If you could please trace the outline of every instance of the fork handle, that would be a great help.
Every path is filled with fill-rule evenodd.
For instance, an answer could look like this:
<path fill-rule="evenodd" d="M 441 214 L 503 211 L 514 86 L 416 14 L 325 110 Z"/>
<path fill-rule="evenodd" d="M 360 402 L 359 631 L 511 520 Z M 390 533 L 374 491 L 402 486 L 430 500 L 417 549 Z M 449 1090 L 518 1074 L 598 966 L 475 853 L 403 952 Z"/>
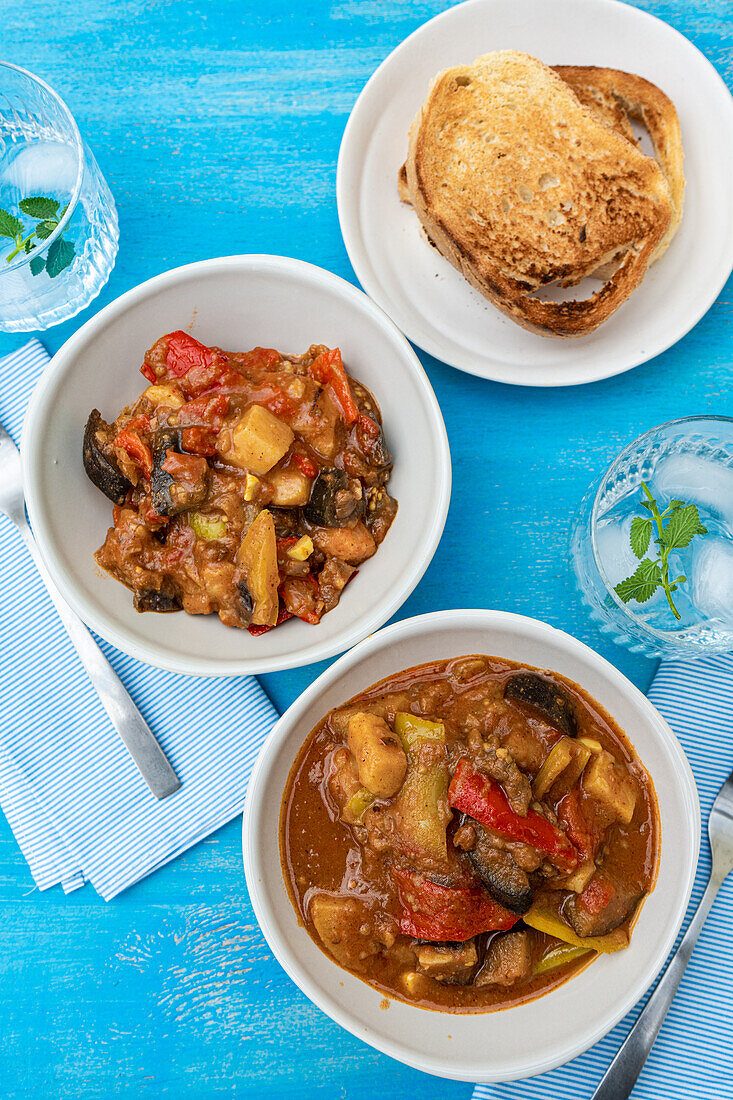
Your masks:
<path fill-rule="evenodd" d="M 64 601 L 49 574 L 25 517 L 21 522 L 12 517 L 46 587 L 56 610 L 111 721 L 151 792 L 160 801 L 179 790 L 181 784 L 153 733 L 109 662 L 83 623 Z"/>
<path fill-rule="evenodd" d="M 591 1100 L 625 1100 L 629 1097 L 660 1030 L 712 904 L 723 881 L 714 873 L 709 881 L 700 903 L 681 942 L 660 982 L 633 1026 L 602 1079 Z"/>

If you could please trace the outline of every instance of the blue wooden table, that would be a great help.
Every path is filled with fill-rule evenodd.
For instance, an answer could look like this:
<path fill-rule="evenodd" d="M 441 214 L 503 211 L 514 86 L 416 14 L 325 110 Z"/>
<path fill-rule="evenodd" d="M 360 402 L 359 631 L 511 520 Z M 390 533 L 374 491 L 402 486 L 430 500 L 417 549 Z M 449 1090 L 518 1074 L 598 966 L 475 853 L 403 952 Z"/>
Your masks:
<path fill-rule="evenodd" d="M 239 251 L 293 254 L 354 280 L 338 228 L 334 168 L 348 111 L 368 76 L 399 41 L 447 5 L 444 0 L 215 0 L 3 0 L 0 39 L 1 55 L 45 77 L 69 103 L 116 196 L 121 230 L 119 258 L 108 285 L 89 310 L 42 337 L 52 353 L 91 314 L 140 281 L 175 265 Z M 4 819 L 0 824 L 0 1090 L 4 1098 L 201 1097 L 469 1097 L 470 1085 L 445 1082 L 405 1069 L 342 1032 L 304 999 L 274 961 L 254 920 L 243 878 L 238 820 L 108 906 L 89 888 L 66 897 L 59 889 L 39 894 Z M 570 520 L 587 486 L 626 442 L 650 426 L 687 413 L 733 412 L 732 283 L 709 313 L 679 345 L 632 373 L 581 389 L 527 390 L 482 382 L 421 355 L 444 412 L 453 457 L 454 491 L 445 534 L 432 565 L 399 616 L 461 606 L 493 607 L 533 615 L 568 630 L 604 654 L 645 690 L 654 664 L 613 646 L 592 624 L 574 593 L 566 545 Z M 640 6 L 663 17 L 690 38 L 733 86 L 731 0 L 642 0 Z M 285 708 L 321 670 L 315 666 L 262 678 L 277 707 Z M 20 339 L 2 336 L 0 354 L 19 346 Z"/>

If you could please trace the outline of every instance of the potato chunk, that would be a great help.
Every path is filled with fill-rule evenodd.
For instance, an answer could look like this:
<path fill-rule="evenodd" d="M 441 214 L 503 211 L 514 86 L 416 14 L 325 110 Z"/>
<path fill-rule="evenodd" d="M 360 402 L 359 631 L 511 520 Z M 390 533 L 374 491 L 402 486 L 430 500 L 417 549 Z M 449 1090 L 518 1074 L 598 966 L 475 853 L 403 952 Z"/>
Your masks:
<path fill-rule="evenodd" d="M 381 944 L 374 936 L 369 913 L 363 902 L 353 897 L 318 893 L 313 896 L 309 908 L 310 917 L 324 946 L 338 962 L 349 968 L 358 969 L 365 959 L 381 952 Z"/>
<path fill-rule="evenodd" d="M 220 433 L 217 445 L 226 461 L 259 476 L 266 474 L 287 452 L 295 437 L 290 427 L 263 406 L 251 405 L 243 414 L 232 430 L 225 430 Z"/>
<path fill-rule="evenodd" d="M 347 742 L 356 761 L 360 783 L 378 798 L 390 798 L 398 792 L 404 781 L 407 769 L 407 758 L 399 738 L 379 716 L 366 712 L 358 712 L 349 719 Z"/>
<path fill-rule="evenodd" d="M 583 775 L 583 786 L 587 795 L 601 803 L 612 818 L 620 821 L 624 824 L 629 824 L 633 816 L 636 800 L 636 792 L 633 780 L 626 770 L 619 766 L 611 753 L 603 750 L 599 753 L 593 755 Z"/>
<path fill-rule="evenodd" d="M 420 971 L 439 981 L 460 984 L 467 981 L 478 960 L 474 939 L 454 947 L 443 944 L 432 944 L 420 945 L 416 951 Z"/>
<path fill-rule="evenodd" d="M 297 469 L 281 469 L 274 472 L 266 481 L 274 491 L 269 503 L 277 507 L 294 507 L 303 506 L 308 503 L 311 487 L 311 480 Z"/>

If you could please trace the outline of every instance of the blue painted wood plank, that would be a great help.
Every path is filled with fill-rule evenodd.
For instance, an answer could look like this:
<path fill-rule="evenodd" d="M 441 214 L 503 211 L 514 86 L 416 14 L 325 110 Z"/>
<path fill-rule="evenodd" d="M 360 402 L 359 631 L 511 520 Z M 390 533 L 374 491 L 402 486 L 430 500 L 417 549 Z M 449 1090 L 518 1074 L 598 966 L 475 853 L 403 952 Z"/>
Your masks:
<path fill-rule="evenodd" d="M 355 281 L 341 240 L 335 206 L 335 164 L 343 126 L 363 83 L 388 52 L 421 23 L 449 5 L 441 0 L 289 0 L 156 3 L 149 0 L 4 0 L 2 55 L 44 76 L 67 99 L 118 200 L 121 229 L 120 254 L 111 280 L 97 301 L 76 319 L 43 336 L 52 352 L 97 309 L 149 276 L 185 262 L 244 250 L 298 255 Z M 88 892 L 38 894 L 5 822 L 0 820 L 0 1077 L 4 1097 L 230 1097 L 322 1097 L 468 1098 L 471 1088 L 409 1071 L 341 1032 L 302 997 L 272 958 L 254 919 L 244 886 L 237 821 L 108 906 Z M 454 492 L 445 534 L 431 568 L 398 617 L 445 607 L 496 607 L 537 616 L 576 634 L 606 656 L 644 689 L 651 679 L 653 663 L 619 650 L 598 633 L 580 605 L 570 579 L 567 544 L 570 521 L 588 485 L 626 442 L 652 424 L 693 412 L 731 412 L 733 283 L 729 283 L 711 311 L 681 343 L 652 362 L 617 379 L 574 390 L 534 391 L 481 382 L 421 355 L 444 411 L 454 463 Z M 733 86 L 733 30 L 729 0 L 640 0 L 638 6 L 667 19 L 699 47 Z M 285 708 L 321 669 L 320 665 L 262 678 L 277 707 Z M 0 355 L 18 345 L 17 337 L 0 336 Z"/>

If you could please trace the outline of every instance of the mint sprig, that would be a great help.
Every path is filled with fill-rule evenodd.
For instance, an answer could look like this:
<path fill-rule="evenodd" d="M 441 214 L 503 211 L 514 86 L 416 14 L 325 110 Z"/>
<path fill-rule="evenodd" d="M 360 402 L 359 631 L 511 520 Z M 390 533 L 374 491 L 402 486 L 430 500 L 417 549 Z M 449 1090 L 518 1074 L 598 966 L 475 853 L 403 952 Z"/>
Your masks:
<path fill-rule="evenodd" d="M 0 207 L 0 238 L 9 238 L 15 246 L 5 259 L 8 264 L 22 252 L 29 253 L 37 247 L 36 241 L 46 240 L 54 233 L 67 211 L 68 204 L 60 209 L 60 202 L 47 196 L 28 196 L 18 203 L 20 212 L 36 221 L 36 225 L 30 229 L 18 217 Z M 33 276 L 39 275 L 45 268 L 50 278 L 54 278 L 70 265 L 75 255 L 75 248 L 73 243 L 64 239 L 62 234 L 50 245 L 47 257 L 32 257 L 29 266 Z"/>
<path fill-rule="evenodd" d="M 646 516 L 636 516 L 632 521 L 630 532 L 631 549 L 640 562 L 633 574 L 615 586 L 615 592 L 626 605 L 632 600 L 638 603 L 646 603 L 660 587 L 664 590 L 669 607 L 677 620 L 682 618 L 671 596 L 688 578 L 682 574 L 674 579 L 670 579 L 668 557 L 673 550 L 687 548 L 695 536 L 708 534 L 707 528 L 701 523 L 697 507 L 675 498 L 662 513 L 646 483 L 642 481 L 641 486 L 644 497 L 640 503 L 650 514 Z M 654 543 L 659 555 L 653 559 L 645 556 L 655 533 Z"/>

